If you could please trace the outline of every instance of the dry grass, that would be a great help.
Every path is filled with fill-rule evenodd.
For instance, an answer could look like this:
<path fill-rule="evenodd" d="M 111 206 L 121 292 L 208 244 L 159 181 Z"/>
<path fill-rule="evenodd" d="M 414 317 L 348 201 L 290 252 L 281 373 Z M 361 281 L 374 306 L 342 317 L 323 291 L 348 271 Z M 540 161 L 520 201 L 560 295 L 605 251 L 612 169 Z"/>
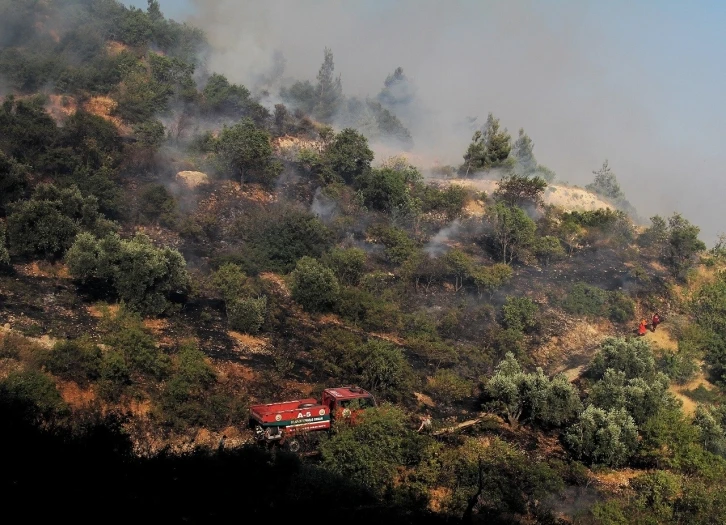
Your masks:
<path fill-rule="evenodd" d="M 118 105 L 112 98 L 104 96 L 97 96 L 89 99 L 83 106 L 84 110 L 90 113 L 100 117 L 114 124 L 117 128 L 120 134 L 127 135 L 131 133 L 131 128 L 123 123 L 122 119 L 112 114 Z"/>
<path fill-rule="evenodd" d="M 551 184 L 545 192 L 543 197 L 546 204 L 554 205 L 568 211 L 589 211 L 604 208 L 611 209 L 614 207 L 607 203 L 594 194 L 584 189 L 555 184 Z M 458 185 L 476 190 L 485 192 L 490 196 L 498 187 L 499 181 L 487 179 L 439 179 L 434 181 L 443 185 Z M 469 212 L 479 211 L 482 215 L 485 208 L 481 207 L 480 209 L 472 208 Z"/>
<path fill-rule="evenodd" d="M 117 41 L 108 41 L 106 44 L 106 50 L 109 55 L 114 56 L 118 55 L 118 54 L 129 49 L 129 46 Z"/>
<path fill-rule="evenodd" d="M 194 189 L 198 187 L 209 183 L 209 179 L 208 175 L 202 172 L 194 171 L 179 171 L 176 177 L 185 185 L 190 189 Z"/>
<path fill-rule="evenodd" d="M 76 382 L 57 380 L 57 388 L 63 399 L 72 409 L 82 409 L 90 406 L 96 398 L 96 395 L 93 389 L 82 389 Z"/>

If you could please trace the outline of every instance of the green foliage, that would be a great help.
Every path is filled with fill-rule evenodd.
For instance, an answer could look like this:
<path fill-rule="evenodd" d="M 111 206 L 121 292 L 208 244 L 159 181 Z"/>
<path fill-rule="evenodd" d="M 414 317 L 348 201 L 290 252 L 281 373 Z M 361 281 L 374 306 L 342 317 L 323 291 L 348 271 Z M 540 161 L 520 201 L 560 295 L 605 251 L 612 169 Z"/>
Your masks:
<path fill-rule="evenodd" d="M 142 234 L 138 234 L 130 240 L 125 240 L 113 233 L 99 240 L 88 234 L 80 234 L 65 257 L 70 273 L 73 278 L 85 283 L 96 282 L 110 284 L 117 296 L 132 308 L 148 314 L 159 314 L 171 307 L 168 298 L 172 293 L 187 291 L 190 283 L 184 259 L 178 251 L 169 247 L 156 248 L 148 237 Z"/>
<path fill-rule="evenodd" d="M 699 371 L 701 367 L 695 355 L 689 352 L 680 350 L 676 352 L 665 352 L 661 357 L 658 364 L 660 369 L 674 382 L 678 384 L 683 385 L 692 380 Z"/>
<path fill-rule="evenodd" d="M 724 426 L 726 423 L 726 412 L 723 407 L 710 406 L 699 404 L 696 409 L 693 422 L 699 433 L 699 441 L 707 451 L 726 457 L 726 430 Z"/>
<path fill-rule="evenodd" d="M 122 308 L 118 313 L 111 317 L 104 318 L 104 328 L 106 333 L 104 341 L 122 356 L 128 370 L 152 376 L 158 379 L 164 378 L 168 374 L 170 367 L 169 357 L 158 349 L 151 333 L 145 328 L 139 315 Z M 118 358 L 114 356 L 103 361 L 102 367 L 102 378 L 118 381 L 125 375 L 124 366 L 116 362 Z"/>
<path fill-rule="evenodd" d="M 90 382 L 97 380 L 100 374 L 102 355 L 99 347 L 86 337 L 72 340 L 58 341 L 48 354 L 45 364 L 48 370 L 55 375 L 70 381 L 74 381 L 84 388 Z"/>
<path fill-rule="evenodd" d="M 291 271 L 299 259 L 304 256 L 320 258 L 332 244 L 332 232 L 318 218 L 309 212 L 292 208 L 278 208 L 262 214 L 255 218 L 251 225 L 248 221 L 240 224 L 241 233 L 245 238 L 248 250 L 244 261 L 240 261 L 247 272 L 252 273 L 267 270 L 283 273 Z"/>
<path fill-rule="evenodd" d="M 131 371 L 123 352 L 119 350 L 110 350 L 103 353 L 101 362 L 99 388 L 101 395 L 108 400 L 118 401 L 127 386 L 131 384 Z"/>
<path fill-rule="evenodd" d="M 134 126 L 133 131 L 138 144 L 143 148 L 153 151 L 158 150 L 164 142 L 166 135 L 166 131 L 163 124 L 157 120 L 150 120 L 152 121 L 143 122 Z"/>
<path fill-rule="evenodd" d="M 396 211 L 409 212 L 412 206 L 410 190 L 407 184 L 405 172 L 387 168 L 372 170 L 357 179 L 357 183 L 361 190 L 364 204 L 369 208 L 379 210 L 390 213 Z"/>
<path fill-rule="evenodd" d="M 608 304 L 609 302 L 608 311 L 609 317 L 611 321 L 622 323 L 630 322 L 634 318 L 635 312 L 635 303 L 629 296 L 621 292 L 615 291 L 609 293 Z"/>
<path fill-rule="evenodd" d="M 412 432 L 405 427 L 406 416 L 401 409 L 390 405 L 386 405 L 379 408 L 368 409 L 359 415 L 355 425 L 351 425 L 344 421 L 337 423 L 332 438 L 322 443 L 321 450 L 323 467 L 335 473 L 358 482 L 375 495 L 382 496 L 392 489 L 398 468 L 405 463 L 407 442 L 413 439 Z"/>
<path fill-rule="evenodd" d="M 616 291 L 610 292 L 582 282 L 577 282 L 572 287 L 561 304 L 562 309 L 571 314 L 593 317 L 606 317 L 615 322 L 624 323 L 632 321 L 635 312 L 635 305 L 632 299 L 624 293 Z"/>
<path fill-rule="evenodd" d="M 642 378 L 648 380 L 655 376 L 655 360 L 648 342 L 642 339 L 622 338 L 615 338 L 611 337 L 604 340 L 600 345 L 600 349 L 590 364 L 587 370 L 588 376 L 597 379 L 603 378 L 608 369 L 623 372 L 626 379 Z"/>
<path fill-rule="evenodd" d="M 24 196 L 27 190 L 28 185 L 27 178 L 27 168 L 20 164 L 12 158 L 8 157 L 0 149 L 0 214 L 6 213 L 6 206 L 11 203 L 18 200 Z"/>
<path fill-rule="evenodd" d="M 614 409 L 608 411 L 589 405 L 580 415 L 576 423 L 566 430 L 564 440 L 576 459 L 593 464 L 601 464 L 613 467 L 623 466 L 635 452 L 638 444 L 637 437 L 637 428 L 632 418 L 625 409 Z"/>
<path fill-rule="evenodd" d="M 455 292 L 463 288 L 464 280 L 470 277 L 471 275 L 474 263 L 471 257 L 464 252 L 458 249 L 452 249 L 443 256 L 443 261 L 448 274 L 455 276 Z"/>
<path fill-rule="evenodd" d="M 157 222 L 166 227 L 172 227 L 176 224 L 177 218 L 177 205 L 176 200 L 172 194 L 161 184 L 152 184 L 143 189 L 139 197 L 138 211 L 140 222 L 149 223 Z"/>
<path fill-rule="evenodd" d="M 245 182 L 257 182 L 270 186 L 281 173 L 282 167 L 279 163 L 273 160 L 273 152 L 270 135 L 264 130 L 257 127 L 251 119 L 245 118 L 240 123 L 223 129 L 216 140 L 214 147 L 216 153 L 226 174 L 240 179 Z"/>
<path fill-rule="evenodd" d="M 550 380 L 539 367 L 534 373 L 524 373 L 513 353 L 508 352 L 502 362 L 498 365 L 492 378 L 487 382 L 486 389 L 490 399 L 489 406 L 506 416 L 510 425 L 517 426 L 522 419 L 545 425 L 561 425 L 574 418 L 581 408 L 579 396 L 576 389 L 561 375 Z"/>
<path fill-rule="evenodd" d="M 439 484 L 450 491 L 444 502 L 444 509 L 449 514 L 453 514 L 463 522 L 471 522 L 474 514 L 480 522 L 496 522 L 501 516 L 517 514 L 524 515 L 534 510 L 539 502 L 564 489 L 564 484 L 561 477 L 545 463 L 534 460 L 513 446 L 496 437 L 486 441 L 467 437 L 461 446 L 447 450 L 442 453 Z"/>
<path fill-rule="evenodd" d="M 98 200 L 94 197 L 84 197 L 77 188 L 59 189 L 52 185 L 39 185 L 33 194 L 31 200 L 18 202 L 10 206 L 10 214 L 7 220 L 9 240 L 12 250 L 22 255 L 54 258 L 60 256 L 69 248 L 78 232 L 84 229 L 93 231 L 104 225 L 98 212 Z"/>
<path fill-rule="evenodd" d="M 313 258 L 305 256 L 298 260 L 295 269 L 291 274 L 292 286 L 292 298 L 308 311 L 315 312 L 331 310 L 338 300 L 340 289 L 337 279 L 332 271 Z"/>
<path fill-rule="evenodd" d="M 64 402 L 53 381 L 48 375 L 36 370 L 10 372 L 5 378 L 0 381 L 0 400 L 6 405 L 14 405 L 22 410 L 27 419 L 37 424 L 44 425 L 50 424 L 55 420 L 64 416 L 69 412 L 68 406 Z"/>
<path fill-rule="evenodd" d="M 543 236 L 535 239 L 532 249 L 534 254 L 545 266 L 549 265 L 551 261 L 556 261 L 564 258 L 566 254 L 564 249 L 559 239 L 554 236 Z"/>
<path fill-rule="evenodd" d="M 190 425 L 203 425 L 210 420 L 210 402 L 207 393 L 211 385 L 215 382 L 216 376 L 214 371 L 206 361 L 204 353 L 200 350 L 194 342 L 183 342 L 176 357 L 172 376 L 166 384 L 162 395 L 161 408 L 164 422 L 178 428 L 186 428 Z"/>
<path fill-rule="evenodd" d="M 220 266 L 212 275 L 212 283 L 221 295 L 225 302 L 232 302 L 244 295 L 250 293 L 247 283 L 247 277 L 240 267 L 241 266 L 231 263 L 227 263 Z"/>
<path fill-rule="evenodd" d="M 679 279 L 684 279 L 688 271 L 693 266 L 696 254 L 706 249 L 706 245 L 698 238 L 700 228 L 692 224 L 684 218 L 679 213 L 674 213 L 668 220 L 668 243 L 666 247 L 666 262 L 673 276 Z"/>
<path fill-rule="evenodd" d="M 406 231 L 395 227 L 378 226 L 369 229 L 369 235 L 373 237 L 375 242 L 378 242 L 384 245 L 387 259 L 394 264 L 401 264 L 411 257 L 414 253 L 416 249 L 416 242 L 410 237 Z"/>
<path fill-rule="evenodd" d="M 470 172 L 474 173 L 500 166 L 508 159 L 511 149 L 510 136 L 506 129 L 500 132 L 500 125 L 499 120 L 489 113 L 487 121 L 483 129 L 475 133 L 464 157 L 464 165 L 459 169 L 468 176 Z"/>
<path fill-rule="evenodd" d="M 546 181 L 538 176 L 530 177 L 511 174 L 503 177 L 498 184 L 497 190 L 493 193 L 494 200 L 499 200 L 510 206 L 516 206 L 523 207 L 528 206 L 539 207 L 544 206 L 543 195 L 547 185 Z"/>
<path fill-rule="evenodd" d="M 488 209 L 486 219 L 492 229 L 494 243 L 503 262 L 509 264 L 516 258 L 521 258 L 524 252 L 533 244 L 535 237 L 536 225 L 521 208 L 508 206 L 501 201 Z"/>
<path fill-rule="evenodd" d="M 597 287 L 578 282 L 573 285 L 567 296 L 560 306 L 568 313 L 578 315 L 600 316 L 604 314 L 604 310 L 607 299 L 607 292 Z"/>
<path fill-rule="evenodd" d="M 333 270 L 341 284 L 357 286 L 364 271 L 366 260 L 366 252 L 359 248 L 349 248 L 345 249 L 336 247 L 324 256 L 323 260 L 327 266 Z"/>
<path fill-rule="evenodd" d="M 229 326 L 234 330 L 240 331 L 245 333 L 254 334 L 258 332 L 264 323 L 267 311 L 267 296 L 257 298 L 248 297 L 244 298 L 239 298 L 227 302 L 226 309 Z"/>
<path fill-rule="evenodd" d="M 656 215 L 650 218 L 651 224 L 638 238 L 638 242 L 642 247 L 650 249 L 653 252 L 659 257 L 664 255 L 669 238 L 668 225 L 665 219 L 658 215 Z"/>
<path fill-rule="evenodd" d="M 513 274 L 512 268 L 508 265 L 504 263 L 497 263 L 492 265 L 483 267 L 477 267 L 472 270 L 472 277 L 477 288 L 478 293 L 480 297 L 486 291 L 491 298 L 496 290 L 506 284 L 511 278 Z"/>
<path fill-rule="evenodd" d="M 264 126 L 269 117 L 269 112 L 252 98 L 249 91 L 244 85 L 230 84 L 225 76 L 218 74 L 212 74 L 208 80 L 202 93 L 205 107 L 208 111 L 222 114 L 235 120 L 246 117 L 251 118 L 258 126 Z"/>
<path fill-rule="evenodd" d="M 503 321 L 506 328 L 522 332 L 529 331 L 537 326 L 539 309 L 536 303 L 526 297 L 513 297 L 511 296 L 506 298 L 506 304 L 502 307 L 503 317 Z"/>
<path fill-rule="evenodd" d="M 438 401 L 447 404 L 464 400 L 472 396 L 473 388 L 473 382 L 462 377 L 452 370 L 444 369 L 438 369 L 435 373 L 429 380 L 427 387 L 429 391 L 433 394 Z"/>
<path fill-rule="evenodd" d="M 422 212 L 426 213 L 429 212 L 445 214 L 446 218 L 451 221 L 461 217 L 463 209 L 469 196 L 469 191 L 465 188 L 461 186 L 453 184 L 441 189 L 431 184 L 426 184 L 420 190 L 416 192 L 415 196 L 421 199 Z"/>
<path fill-rule="evenodd" d="M 399 308 L 395 303 L 388 302 L 379 296 L 367 291 L 354 288 L 341 288 L 336 310 L 343 318 L 366 330 L 375 331 L 394 331 L 399 328 L 401 315 Z"/>
<path fill-rule="evenodd" d="M 647 473 L 633 480 L 632 487 L 636 497 L 631 506 L 641 512 L 645 522 L 656 523 L 668 523 L 674 518 L 674 506 L 681 492 L 681 479 L 677 475 L 663 471 L 656 471 L 651 473 Z"/>
<path fill-rule="evenodd" d="M 323 122 L 329 122 L 333 117 L 342 99 L 342 86 L 340 76 L 334 78 L 334 67 L 333 52 L 328 48 L 324 48 L 324 59 L 317 76 L 317 85 L 315 90 L 316 96 L 316 102 L 313 108 L 313 112 L 317 119 Z"/>
<path fill-rule="evenodd" d="M 586 186 L 587 190 L 607 198 L 614 201 L 624 198 L 624 194 L 621 189 L 618 183 L 615 175 L 610 168 L 607 160 L 605 160 L 602 166 L 599 170 L 592 172 L 595 176 L 594 182 Z"/>
<path fill-rule="evenodd" d="M 409 392 L 411 377 L 410 367 L 401 349 L 386 341 L 370 340 L 361 350 L 361 356 L 357 364 L 362 384 L 366 388 L 372 390 L 392 399 L 399 399 L 405 397 Z"/>
<path fill-rule="evenodd" d="M 704 470 L 706 465 L 714 462 L 717 458 L 706 452 L 698 443 L 698 429 L 694 426 L 690 417 L 686 417 L 680 409 L 675 407 L 659 411 L 655 416 L 648 419 L 640 428 L 640 441 L 638 455 L 638 462 L 644 465 L 677 469 L 681 469 L 687 472 L 693 472 L 697 470 Z"/>
<path fill-rule="evenodd" d="M 595 406 L 608 410 L 625 408 L 637 425 L 641 425 L 662 410 L 675 408 L 678 404 L 673 394 L 669 392 L 669 378 L 660 372 L 653 378 L 648 380 L 638 377 L 627 380 L 625 372 L 608 369 L 601 380 L 597 382 L 592 386 L 588 402 Z"/>
<path fill-rule="evenodd" d="M 10 264 L 10 258 L 8 250 L 6 244 L 6 228 L 4 223 L 0 223 L 0 267 Z"/>
<path fill-rule="evenodd" d="M 331 175 L 339 177 L 348 184 L 356 182 L 359 177 L 369 171 L 371 163 L 374 158 L 374 154 L 370 149 L 366 138 L 355 130 L 350 128 L 346 128 L 336 135 L 331 143 L 323 152 L 322 159 L 325 168 Z M 327 178 L 324 172 L 323 177 Z"/>

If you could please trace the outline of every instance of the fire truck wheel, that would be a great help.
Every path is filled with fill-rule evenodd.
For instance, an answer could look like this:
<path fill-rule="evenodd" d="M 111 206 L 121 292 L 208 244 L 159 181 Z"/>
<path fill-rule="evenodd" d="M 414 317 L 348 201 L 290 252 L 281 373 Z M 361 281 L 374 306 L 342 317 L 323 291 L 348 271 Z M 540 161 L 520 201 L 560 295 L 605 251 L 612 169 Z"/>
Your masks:
<path fill-rule="evenodd" d="M 301 446 L 299 441 L 295 439 L 293 439 L 287 442 L 287 446 L 288 450 L 294 453 L 296 453 L 300 451 Z"/>

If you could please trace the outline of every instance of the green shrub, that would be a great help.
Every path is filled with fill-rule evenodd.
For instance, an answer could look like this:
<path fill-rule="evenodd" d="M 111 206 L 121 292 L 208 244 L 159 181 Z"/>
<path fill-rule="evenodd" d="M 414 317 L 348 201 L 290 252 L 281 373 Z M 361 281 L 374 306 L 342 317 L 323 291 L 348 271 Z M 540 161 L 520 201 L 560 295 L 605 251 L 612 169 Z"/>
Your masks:
<path fill-rule="evenodd" d="M 122 308 L 115 316 L 104 320 L 104 324 L 107 331 L 105 338 L 105 343 L 111 346 L 122 354 L 125 362 L 129 369 L 161 379 L 167 374 L 170 368 L 170 358 L 158 348 L 151 333 L 143 325 L 139 315 Z M 124 368 L 114 362 L 115 367 Z"/>
<path fill-rule="evenodd" d="M 186 269 L 186 263 L 183 257 L 177 250 L 167 247 L 157 248 L 147 236 L 138 234 L 130 240 L 122 239 L 114 233 L 99 240 L 89 234 L 85 233 L 78 236 L 65 257 L 71 276 L 80 281 L 112 286 L 119 298 L 135 309 L 148 314 L 159 314 L 168 310 L 171 305 L 168 298 L 173 292 L 187 292 L 190 285 L 190 279 Z"/>
<path fill-rule="evenodd" d="M 562 304 L 562 308 L 568 313 L 576 315 L 599 316 L 604 315 L 607 301 L 607 292 L 599 288 L 580 282 L 573 285 Z"/>
<path fill-rule="evenodd" d="M 227 263 L 220 266 L 216 272 L 212 275 L 212 283 L 220 293 L 225 302 L 233 302 L 242 295 L 249 292 L 247 285 L 247 277 L 238 264 Z"/>
<path fill-rule="evenodd" d="M 357 369 L 362 385 L 366 388 L 377 392 L 392 400 L 398 400 L 409 395 L 412 378 L 412 371 L 401 349 L 389 342 L 377 340 L 371 340 L 361 349 L 357 358 Z"/>
<path fill-rule="evenodd" d="M 506 303 L 502 308 L 504 326 L 508 329 L 525 332 L 534 329 L 538 323 L 537 319 L 539 311 L 538 306 L 531 299 L 524 297 L 507 297 Z"/>
<path fill-rule="evenodd" d="M 316 260 L 309 257 L 302 257 L 298 262 L 295 269 L 291 274 L 292 282 L 292 297 L 306 310 L 312 312 L 331 310 L 337 302 L 340 289 L 339 284 L 332 270 L 324 266 Z"/>
<path fill-rule="evenodd" d="M 82 386 L 86 386 L 89 382 L 99 378 L 101 366 L 101 349 L 88 338 L 77 339 L 57 342 L 47 357 L 46 366 L 50 372 L 66 380 L 74 381 Z"/>
<path fill-rule="evenodd" d="M 631 322 L 633 320 L 635 313 L 635 305 L 633 300 L 627 295 L 621 292 L 611 292 L 609 295 L 609 317 L 611 321 L 621 323 Z"/>
<path fill-rule="evenodd" d="M 472 395 L 473 387 L 472 381 L 463 378 L 451 370 L 445 369 L 439 369 L 429 381 L 428 388 L 436 398 L 438 400 L 445 403 L 462 401 Z"/>
<path fill-rule="evenodd" d="M 376 241 L 384 245 L 387 259 L 392 263 L 397 265 L 401 264 L 411 257 L 416 252 L 416 244 L 404 230 L 392 227 L 379 226 L 370 229 L 369 233 Z"/>
<path fill-rule="evenodd" d="M 27 419 L 37 423 L 46 424 L 67 414 L 69 410 L 57 389 L 54 382 L 48 375 L 36 370 L 20 371 L 13 371 L 4 379 L 0 383 L 0 402 L 13 406 L 22 411 Z"/>
<path fill-rule="evenodd" d="M 226 311 L 229 325 L 231 329 L 251 334 L 255 334 L 260 330 L 265 320 L 267 308 L 267 296 L 257 298 L 240 298 L 227 303 Z"/>
<path fill-rule="evenodd" d="M 100 372 L 99 390 L 102 397 L 112 401 L 117 401 L 121 396 L 127 386 L 131 384 L 130 369 L 122 352 L 118 350 L 109 350 L 104 353 L 101 361 Z"/>
<path fill-rule="evenodd" d="M 151 184 L 142 191 L 139 200 L 138 206 L 139 220 L 144 223 L 152 223 L 157 222 L 166 227 L 175 227 L 177 220 L 176 214 L 177 206 L 176 200 L 162 184 Z"/>
<path fill-rule="evenodd" d="M 367 291 L 353 288 L 343 288 L 340 293 L 336 310 L 342 317 L 355 325 L 371 331 L 390 330 L 397 330 L 400 326 L 401 314 L 398 305 L 387 301 Z"/>
<path fill-rule="evenodd" d="M 359 248 L 350 248 L 346 249 L 338 248 L 333 248 L 323 259 L 326 265 L 335 271 L 337 277 L 342 284 L 357 286 L 363 273 L 366 261 L 366 255 L 365 251 Z"/>

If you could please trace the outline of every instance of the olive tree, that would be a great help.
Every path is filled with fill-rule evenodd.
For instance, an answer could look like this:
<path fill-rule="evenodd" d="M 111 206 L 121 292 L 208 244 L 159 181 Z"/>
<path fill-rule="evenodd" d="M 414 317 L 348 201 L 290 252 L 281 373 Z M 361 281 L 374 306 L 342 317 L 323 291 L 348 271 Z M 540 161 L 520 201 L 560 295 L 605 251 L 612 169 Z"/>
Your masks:
<path fill-rule="evenodd" d="M 93 282 L 110 285 L 118 297 L 131 307 L 142 312 L 150 314 L 159 314 L 165 311 L 170 305 L 168 298 L 174 292 L 187 292 L 190 282 L 183 256 L 177 250 L 167 247 L 156 248 L 147 236 L 140 234 L 128 240 L 120 238 L 117 234 L 111 234 L 101 239 L 97 239 L 90 234 L 82 233 L 67 252 L 66 259 L 70 273 L 73 278 L 85 283 Z"/>
<path fill-rule="evenodd" d="M 557 376 L 552 379 L 548 378 L 540 367 L 533 373 L 524 372 L 512 352 L 507 352 L 505 359 L 497 366 L 494 376 L 487 382 L 486 391 L 491 400 L 488 406 L 504 415 L 512 427 L 516 427 L 524 419 L 547 425 L 560 425 L 574 418 L 580 409 L 581 404 L 577 390 L 567 380 L 564 376 Z"/>
<path fill-rule="evenodd" d="M 624 408 L 607 410 L 590 405 L 580 414 L 576 423 L 567 429 L 564 438 L 565 442 L 575 458 L 593 464 L 602 464 L 613 467 L 618 467 L 626 464 L 637 448 L 637 427 L 633 419 Z"/>

